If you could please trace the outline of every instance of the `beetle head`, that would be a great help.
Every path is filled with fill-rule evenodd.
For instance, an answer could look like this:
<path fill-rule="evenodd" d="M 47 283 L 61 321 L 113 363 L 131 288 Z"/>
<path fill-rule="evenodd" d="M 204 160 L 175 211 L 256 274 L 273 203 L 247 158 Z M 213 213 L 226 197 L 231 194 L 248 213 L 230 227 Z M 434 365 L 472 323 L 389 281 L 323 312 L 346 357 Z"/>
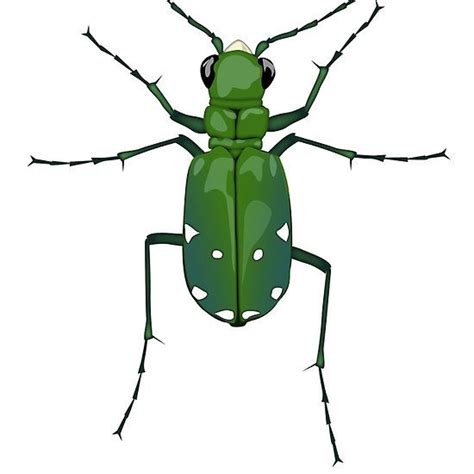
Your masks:
<path fill-rule="evenodd" d="M 209 90 L 211 102 L 215 105 L 238 109 L 244 107 L 260 105 L 266 88 L 271 84 L 275 75 L 274 65 L 268 59 L 256 57 L 244 42 L 236 40 L 226 50 L 219 55 L 212 55 L 205 59 L 201 67 L 201 74 L 204 84 Z"/>

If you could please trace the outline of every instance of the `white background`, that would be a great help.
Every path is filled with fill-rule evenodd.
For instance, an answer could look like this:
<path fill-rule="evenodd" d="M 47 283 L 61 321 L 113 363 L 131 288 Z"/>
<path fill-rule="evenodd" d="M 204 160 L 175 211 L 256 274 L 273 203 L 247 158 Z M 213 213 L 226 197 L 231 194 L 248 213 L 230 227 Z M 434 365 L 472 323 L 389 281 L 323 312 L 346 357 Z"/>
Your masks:
<path fill-rule="evenodd" d="M 190 156 L 176 146 L 131 159 L 123 174 L 118 163 L 78 167 L 27 167 L 30 154 L 49 160 L 80 160 L 95 156 L 108 156 L 176 136 L 184 130 L 170 120 L 147 89 L 109 57 L 101 53 L 81 34 L 89 24 L 96 38 L 152 80 L 163 74 L 160 85 L 175 109 L 201 115 L 208 99 L 199 77 L 200 62 L 214 51 L 208 39 L 171 11 L 165 0 L 35 1 L 13 1 L 2 7 L 1 50 L 1 289 L 0 352 L 1 376 L 0 471 L 10 474 L 31 472 L 68 473 L 294 473 L 334 472 L 317 373 L 301 371 L 315 361 L 324 278 L 314 270 L 294 263 L 290 292 L 270 315 L 239 330 L 215 321 L 196 307 L 185 286 L 178 248 L 153 248 L 154 329 L 167 345 L 151 344 L 140 398 L 125 429 L 123 442 L 112 436 L 134 390 L 145 322 L 143 243 L 148 232 L 180 232 L 185 178 Z M 289 129 L 303 136 L 365 153 L 426 154 L 447 148 L 453 160 L 408 163 L 355 162 L 352 173 L 346 159 L 300 144 L 283 157 L 291 190 L 295 244 L 329 260 L 333 267 L 325 372 L 333 424 L 344 464 L 336 469 L 348 473 L 473 473 L 473 421 L 473 229 L 472 56 L 474 7 L 469 1 L 385 0 L 386 7 L 333 67 L 309 118 Z M 274 114 L 303 106 L 317 72 L 310 60 L 324 64 L 372 12 L 374 2 L 361 0 L 314 30 L 272 46 L 264 55 L 275 61 L 278 75 L 264 102 Z M 226 44 L 239 37 L 254 48 L 259 40 L 304 24 L 338 5 L 335 0 L 279 2 L 182 0 L 180 6 L 221 35 Z M 266 137 L 268 150 L 282 133 Z M 196 138 L 204 148 L 205 137 Z"/>

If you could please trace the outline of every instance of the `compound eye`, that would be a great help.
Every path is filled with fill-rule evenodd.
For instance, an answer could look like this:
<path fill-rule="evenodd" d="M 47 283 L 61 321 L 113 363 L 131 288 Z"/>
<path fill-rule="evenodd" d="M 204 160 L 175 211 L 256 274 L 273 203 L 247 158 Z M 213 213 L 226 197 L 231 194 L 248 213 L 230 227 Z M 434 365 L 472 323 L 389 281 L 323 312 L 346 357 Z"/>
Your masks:
<path fill-rule="evenodd" d="M 266 89 L 270 86 L 274 79 L 276 74 L 274 65 L 269 59 L 263 58 L 259 58 L 259 62 L 262 68 L 262 85 L 264 89 Z"/>
<path fill-rule="evenodd" d="M 204 60 L 201 66 L 201 75 L 203 82 L 208 89 L 211 87 L 215 77 L 214 66 L 218 59 L 218 55 L 212 55 Z"/>

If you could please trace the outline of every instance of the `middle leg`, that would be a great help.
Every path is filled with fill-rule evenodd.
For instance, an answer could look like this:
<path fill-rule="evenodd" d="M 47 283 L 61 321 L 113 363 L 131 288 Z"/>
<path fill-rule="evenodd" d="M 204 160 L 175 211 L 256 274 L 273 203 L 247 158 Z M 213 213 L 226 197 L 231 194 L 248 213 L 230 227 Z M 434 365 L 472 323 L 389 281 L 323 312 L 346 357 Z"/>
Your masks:
<path fill-rule="evenodd" d="M 270 153 L 280 156 L 292 146 L 299 142 L 332 152 L 338 155 L 343 156 L 349 159 L 351 167 L 354 159 L 370 159 L 383 162 L 383 161 L 388 160 L 402 162 L 426 160 L 434 158 L 444 157 L 450 159 L 446 154 L 447 150 L 446 149 L 438 153 L 427 155 L 423 155 L 411 157 L 392 157 L 384 155 L 374 155 L 360 154 L 355 151 L 339 148 L 299 136 L 293 133 L 285 137 L 271 149 Z"/>
<path fill-rule="evenodd" d="M 31 156 L 32 160 L 28 166 L 35 164 L 44 164 L 54 166 L 63 166 L 61 165 L 74 166 L 88 164 L 99 164 L 105 162 L 121 160 L 122 168 L 124 167 L 125 160 L 150 151 L 156 149 L 174 144 L 179 145 L 194 157 L 205 152 L 201 149 L 197 144 L 187 137 L 183 135 L 180 135 L 172 139 L 166 140 L 134 150 L 120 152 L 116 155 L 112 157 L 92 158 L 90 160 L 76 161 L 50 161 L 34 158 L 36 157 Z"/>

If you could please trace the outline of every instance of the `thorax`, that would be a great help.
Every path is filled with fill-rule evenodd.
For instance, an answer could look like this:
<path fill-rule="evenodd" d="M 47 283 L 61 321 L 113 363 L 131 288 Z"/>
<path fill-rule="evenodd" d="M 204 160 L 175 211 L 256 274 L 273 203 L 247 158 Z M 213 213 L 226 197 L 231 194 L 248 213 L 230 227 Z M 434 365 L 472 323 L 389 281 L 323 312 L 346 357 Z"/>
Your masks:
<path fill-rule="evenodd" d="M 241 151 L 245 148 L 249 147 L 258 149 L 262 149 L 262 140 L 268 129 L 269 113 L 268 109 L 262 106 L 255 106 L 237 109 L 223 107 L 211 105 L 206 108 L 204 116 L 206 131 L 210 137 L 209 146 L 212 149 L 219 146 L 222 146 L 229 150 L 234 157 L 238 157 Z"/>

